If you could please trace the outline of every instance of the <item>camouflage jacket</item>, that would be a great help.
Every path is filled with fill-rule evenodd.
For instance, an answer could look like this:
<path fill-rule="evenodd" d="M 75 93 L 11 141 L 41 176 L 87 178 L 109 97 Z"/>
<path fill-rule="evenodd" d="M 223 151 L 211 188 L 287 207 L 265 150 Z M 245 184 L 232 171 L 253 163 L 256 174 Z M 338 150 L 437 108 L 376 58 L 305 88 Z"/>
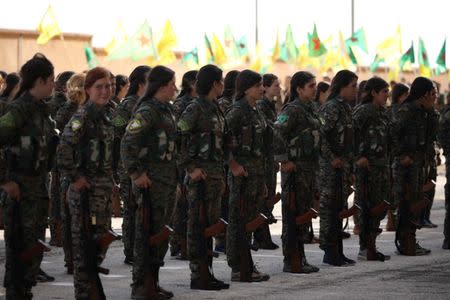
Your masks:
<path fill-rule="evenodd" d="M 222 97 L 218 99 L 217 102 L 223 114 L 225 114 L 225 113 L 232 104 L 233 103 L 232 99 L 226 97 Z"/>
<path fill-rule="evenodd" d="M 58 169 L 73 182 L 82 176 L 89 178 L 102 177 L 108 177 L 112 178 L 113 171 L 115 166 L 113 148 L 113 127 L 110 120 L 106 114 L 106 107 L 98 108 L 94 102 L 87 101 L 83 106 L 79 108 L 66 125 L 62 134 L 60 143 L 58 147 L 57 160 Z"/>
<path fill-rule="evenodd" d="M 450 105 L 447 105 L 441 113 L 439 120 L 439 124 L 438 139 L 440 145 L 443 149 L 445 157 L 449 157 L 450 155 Z"/>
<path fill-rule="evenodd" d="M 176 120 L 179 120 L 182 114 L 192 101 L 194 98 L 189 95 L 190 94 L 186 94 L 181 97 L 177 98 L 173 103 L 172 105 L 174 113 Z"/>
<path fill-rule="evenodd" d="M 390 131 L 389 120 L 385 108 L 376 106 L 371 103 L 367 103 L 356 106 L 353 113 L 353 123 L 355 148 L 354 152 L 355 156 L 355 161 L 362 157 L 369 159 L 369 164 L 374 165 L 387 166 L 389 162 L 389 129 Z"/>
<path fill-rule="evenodd" d="M 7 163 L 6 170 L 0 170 L 5 179 L 14 179 L 15 175 L 34 176 L 41 176 L 46 174 L 51 168 L 51 164 L 56 150 L 57 138 L 57 134 L 55 130 L 54 122 L 49 116 L 46 103 L 40 100 L 36 100 L 33 96 L 28 93 L 24 94 L 9 104 L 6 113 L 0 117 L 0 144 L 3 148 Z"/>
<path fill-rule="evenodd" d="M 64 128 L 78 108 L 78 106 L 75 102 L 71 101 L 66 101 L 68 102 L 64 103 L 58 111 L 55 118 L 56 126 L 56 127 L 61 133 L 64 129 Z"/>
<path fill-rule="evenodd" d="M 321 146 L 320 157 L 326 161 L 330 162 L 336 158 L 342 159 L 351 165 L 353 162 L 353 137 L 352 114 L 350 105 L 340 98 L 339 97 L 331 99 L 324 103 L 319 110 L 319 118 L 322 124 L 320 132 L 321 138 Z"/>
<path fill-rule="evenodd" d="M 236 160 L 239 164 L 243 165 L 246 169 L 260 175 L 264 173 L 264 169 L 265 165 L 264 156 L 266 152 L 265 146 L 266 146 L 265 140 L 267 125 L 263 115 L 255 107 L 251 107 L 245 98 L 243 98 L 236 101 L 231 105 L 226 113 L 228 148 L 227 146 L 229 160 L 232 159 Z"/>
<path fill-rule="evenodd" d="M 58 92 L 54 94 L 47 103 L 48 107 L 48 111 L 53 120 L 55 118 L 58 111 L 68 100 L 65 94 L 65 93 Z"/>
<path fill-rule="evenodd" d="M 286 161 L 301 162 L 310 162 L 317 165 L 320 143 L 320 133 L 319 135 L 320 121 L 312 109 L 312 106 L 308 103 L 303 102 L 297 98 L 284 106 L 283 107 L 274 125 L 275 133 L 275 160 L 279 162 Z"/>
<path fill-rule="evenodd" d="M 392 155 L 397 160 L 401 160 L 407 155 L 417 163 L 423 163 L 429 139 L 426 135 L 427 131 L 427 112 L 420 105 L 415 102 L 405 102 L 400 105 L 397 112 L 394 117 L 394 121 L 392 127 L 392 148 L 393 146 Z"/>
<path fill-rule="evenodd" d="M 176 179 L 177 129 L 173 112 L 169 103 L 163 103 L 151 98 L 142 98 L 136 108 L 132 118 L 127 127 L 121 143 L 121 159 L 125 169 L 132 179 L 135 179 L 145 172 L 149 175 L 151 179 L 158 178 L 168 183 L 176 184 Z"/>
<path fill-rule="evenodd" d="M 223 172 L 224 146 L 225 119 L 217 104 L 201 97 L 192 101 L 182 114 L 178 122 L 178 127 L 180 131 L 182 140 L 181 143 L 180 166 L 190 172 L 197 167 L 205 169 L 208 174 L 214 176 L 222 176 Z"/>
<path fill-rule="evenodd" d="M 127 97 L 122 101 L 118 104 L 113 114 L 112 121 L 114 128 L 114 134 L 115 138 L 121 139 L 125 132 L 126 127 L 132 116 L 135 107 L 139 99 L 137 95 L 131 95 Z"/>

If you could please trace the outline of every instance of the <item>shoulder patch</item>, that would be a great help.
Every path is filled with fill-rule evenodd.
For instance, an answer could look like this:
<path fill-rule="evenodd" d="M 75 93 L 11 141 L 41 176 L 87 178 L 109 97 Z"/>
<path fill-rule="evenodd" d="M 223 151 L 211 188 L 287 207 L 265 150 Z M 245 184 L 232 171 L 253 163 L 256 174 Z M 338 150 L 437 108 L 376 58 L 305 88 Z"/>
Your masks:
<path fill-rule="evenodd" d="M 123 116 L 117 115 L 113 120 L 113 125 L 116 127 L 123 127 L 127 125 L 127 121 Z"/>
<path fill-rule="evenodd" d="M 80 129 L 82 125 L 80 120 L 76 119 L 72 121 L 71 126 L 73 132 L 74 130 L 74 132 Z"/>
<path fill-rule="evenodd" d="M 277 124 L 282 124 L 287 122 L 289 118 L 288 115 L 282 114 L 280 115 L 279 115 L 276 121 Z"/>
<path fill-rule="evenodd" d="M 13 114 L 10 112 L 8 112 L 0 118 L 0 126 L 5 127 L 13 127 L 15 126 L 15 122 Z"/>
<path fill-rule="evenodd" d="M 183 120 L 180 120 L 177 125 L 179 129 L 183 132 L 185 132 L 189 130 L 189 126 L 187 122 Z"/>
<path fill-rule="evenodd" d="M 142 121 L 138 119 L 132 119 L 126 128 L 127 132 L 133 133 L 137 133 L 138 132 L 143 128 Z"/>

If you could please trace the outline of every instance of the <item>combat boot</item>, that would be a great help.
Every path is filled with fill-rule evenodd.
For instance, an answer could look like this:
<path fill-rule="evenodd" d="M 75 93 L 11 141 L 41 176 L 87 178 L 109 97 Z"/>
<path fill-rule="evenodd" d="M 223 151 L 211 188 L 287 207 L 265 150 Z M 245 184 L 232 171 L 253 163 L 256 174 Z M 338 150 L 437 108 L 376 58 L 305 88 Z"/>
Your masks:
<path fill-rule="evenodd" d="M 257 269 L 256 265 L 254 265 L 252 274 L 251 275 L 251 281 L 254 282 L 258 282 L 267 281 L 271 278 L 270 277 L 268 274 L 261 272 Z"/>
<path fill-rule="evenodd" d="M 389 209 L 387 213 L 387 218 L 386 231 L 391 232 L 397 231 L 396 230 L 396 220 L 395 215 L 394 215 L 392 210 Z"/>
<path fill-rule="evenodd" d="M 443 243 L 442 248 L 446 250 L 450 250 L 450 239 L 446 239 L 448 238 L 444 239 Z"/>
<path fill-rule="evenodd" d="M 328 264 L 334 266 L 342 266 L 343 264 L 343 262 L 336 246 L 334 247 L 328 247 L 324 249 L 325 254 L 324 255 L 323 259 L 323 263 Z"/>

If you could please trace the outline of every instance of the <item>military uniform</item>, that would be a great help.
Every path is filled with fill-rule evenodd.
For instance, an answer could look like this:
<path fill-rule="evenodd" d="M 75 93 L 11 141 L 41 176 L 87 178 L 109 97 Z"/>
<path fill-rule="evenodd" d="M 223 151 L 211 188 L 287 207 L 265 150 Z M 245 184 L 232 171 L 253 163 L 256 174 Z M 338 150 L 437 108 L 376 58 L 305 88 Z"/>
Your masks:
<path fill-rule="evenodd" d="M 174 229 L 174 233 L 171 237 L 170 241 L 171 255 L 174 256 L 179 254 L 178 258 L 183 260 L 187 259 L 186 247 L 187 239 L 187 229 L 188 209 L 189 209 L 187 201 L 186 186 L 184 180 L 186 174 L 182 167 L 179 166 L 178 174 L 179 174 L 178 182 L 179 192 L 176 196 L 176 200 L 171 223 Z M 188 93 L 175 100 L 172 106 L 176 121 L 178 121 L 184 111 L 190 105 L 194 99 Z"/>
<path fill-rule="evenodd" d="M 296 226 L 295 233 L 298 235 L 294 237 L 298 244 L 300 255 L 303 259 L 304 272 L 309 272 L 318 271 L 318 268 L 309 265 L 305 258 L 303 239 L 302 234 L 305 232 L 304 227 L 308 227 L 309 223 L 298 226 L 289 222 L 289 215 L 292 214 L 296 217 L 307 213 L 312 206 L 312 202 L 315 196 L 316 176 L 315 170 L 317 169 L 320 140 L 319 130 L 320 122 L 309 103 L 301 101 L 297 98 L 283 107 L 274 125 L 275 131 L 275 161 L 280 162 L 292 161 L 296 166 L 297 170 L 293 173 L 282 172 L 282 209 L 283 221 L 282 236 L 285 271 L 291 272 L 291 252 L 289 248 L 289 234 L 292 226 Z M 295 204 L 291 205 L 289 197 L 290 192 L 295 192 Z M 289 179 L 293 180 L 291 188 L 296 189 L 293 191 L 288 187 Z"/>
<path fill-rule="evenodd" d="M 438 139 L 440 144 L 443 149 L 443 153 L 445 157 L 446 177 L 446 183 L 444 188 L 445 192 L 445 209 L 444 234 L 444 240 L 443 249 L 450 249 L 450 105 L 447 105 L 442 112 L 440 116 L 439 122 L 439 126 Z"/>
<path fill-rule="evenodd" d="M 145 172 L 151 181 L 150 192 L 152 209 L 151 214 L 151 231 L 155 234 L 161 231 L 164 226 L 169 224 L 173 209 L 177 181 L 176 154 L 176 142 L 177 134 L 174 116 L 169 103 L 160 103 L 157 99 L 142 98 L 127 127 L 121 143 L 121 157 L 124 168 L 133 180 Z M 137 206 L 133 265 L 133 293 L 143 288 L 145 273 L 148 268 L 156 268 L 156 276 L 160 266 L 164 265 L 164 257 L 168 248 L 166 240 L 154 247 L 153 255 L 149 257 L 149 249 L 148 238 L 145 234 L 142 196 L 137 198 Z M 149 261 L 150 266 L 144 264 L 144 261 Z"/>
<path fill-rule="evenodd" d="M 225 114 L 225 113 L 232 104 L 233 102 L 231 98 L 226 97 L 222 97 L 218 99 L 217 102 L 219 106 L 221 111 Z"/>
<path fill-rule="evenodd" d="M 264 194 L 263 196 L 265 182 L 264 177 L 264 137 L 267 125 L 263 116 L 259 113 L 255 107 L 251 107 L 245 98 L 234 101 L 226 114 L 226 121 L 228 129 L 228 135 L 230 140 L 229 159 L 233 159 L 243 166 L 248 173 L 248 177 L 234 177 L 230 169 L 228 176 L 228 183 L 230 188 L 229 205 L 229 223 L 227 230 L 226 251 L 228 264 L 232 269 L 233 273 L 241 272 L 240 267 L 240 248 L 245 246 L 239 244 L 239 236 L 246 233 L 238 232 L 243 229 L 239 226 L 240 222 L 248 222 L 258 216 L 259 210 L 264 204 Z M 268 275 L 264 275 L 264 280 L 268 280 Z"/>
<path fill-rule="evenodd" d="M 319 117 L 322 124 L 320 132 L 321 140 L 321 147 L 319 160 L 320 219 L 320 248 L 325 251 L 324 262 L 330 262 L 334 265 L 340 265 L 352 262 L 343 255 L 342 246 L 342 221 L 337 215 L 343 210 L 346 205 L 348 196 L 351 194 L 351 179 L 353 159 L 353 134 L 351 108 L 342 98 L 337 97 L 329 100 L 319 109 Z M 331 162 L 338 157 L 343 163 L 343 167 L 339 169 L 332 168 Z"/>
<path fill-rule="evenodd" d="M 410 209 L 419 202 L 423 201 L 423 194 L 422 189 L 424 182 L 423 170 L 427 145 L 428 141 L 426 136 L 427 128 L 427 112 L 418 104 L 414 102 L 408 102 L 401 105 L 396 113 L 392 127 L 393 131 L 392 137 L 393 141 L 393 176 L 394 180 L 393 189 L 394 205 L 398 207 L 398 214 L 396 238 L 396 244 L 400 253 L 407 255 L 427 254 L 430 251 L 420 247 L 415 241 L 415 234 L 416 230 L 420 225 L 420 217 L 421 211 L 413 213 Z M 403 166 L 400 162 L 408 155 L 413 161 L 412 165 L 407 166 Z"/>
<path fill-rule="evenodd" d="M 182 135 L 182 148 L 180 164 L 188 173 L 193 171 L 196 168 L 202 168 L 206 173 L 206 179 L 199 182 L 194 182 L 190 179 L 187 188 L 187 198 L 189 202 L 188 223 L 188 228 L 187 232 L 188 240 L 188 256 L 190 260 L 191 280 L 198 280 L 200 277 L 200 263 L 205 258 L 200 256 L 202 252 L 202 247 L 201 242 L 203 233 L 201 227 L 208 227 L 218 222 L 220 215 L 221 202 L 224 186 L 223 162 L 224 154 L 224 140 L 225 120 L 219 108 L 215 102 L 209 101 L 201 97 L 192 102 L 182 114 L 178 122 L 178 126 Z M 208 239 L 207 243 L 208 251 L 212 251 L 212 239 Z M 204 214 L 204 220 L 199 219 Z M 212 256 L 209 261 L 212 263 Z M 205 212 L 200 212 L 201 208 Z"/>
<path fill-rule="evenodd" d="M 73 249 L 75 298 L 82 299 L 89 296 L 90 283 L 86 271 L 86 257 L 96 255 L 99 263 L 103 260 L 105 253 L 86 253 L 86 235 L 83 220 L 87 217 L 91 221 L 93 238 L 99 238 L 106 234 L 110 228 L 111 216 L 111 205 L 109 197 L 112 189 L 113 148 L 113 128 L 110 120 L 106 115 L 106 107 L 98 108 L 94 102 L 89 101 L 77 111 L 65 127 L 58 150 L 58 166 L 70 183 L 67 195 L 71 217 L 71 229 Z M 85 191 L 77 191 L 72 184 L 82 177 L 85 177 L 91 186 Z M 86 191 L 88 199 L 88 207 L 90 214 L 86 217 L 82 196 Z"/>
<path fill-rule="evenodd" d="M 73 272 L 73 253 L 72 246 L 71 223 L 71 218 L 68 199 L 67 198 L 67 191 L 69 187 L 70 183 L 69 179 L 64 173 L 60 173 L 60 187 L 61 211 L 60 211 L 62 223 L 62 242 L 64 253 L 64 257 L 65 265 L 69 274 Z M 62 134 L 64 128 L 78 108 L 78 106 L 75 102 L 71 101 L 66 101 L 57 112 L 55 117 L 56 127 Z"/>
<path fill-rule="evenodd" d="M 123 204 L 123 206 L 122 240 L 124 244 L 124 253 L 126 262 L 131 263 L 133 258 L 134 244 L 134 233 L 136 218 L 136 205 L 135 196 L 132 191 L 132 186 L 131 181 L 120 159 L 118 158 L 117 174 L 120 185 L 120 193 Z M 120 142 L 125 132 L 126 127 L 133 114 L 133 111 L 139 99 L 137 95 L 130 95 L 123 100 L 117 107 L 112 120 L 114 128 L 114 141 L 116 149 L 120 149 Z"/>
<path fill-rule="evenodd" d="M 36 99 L 27 92 L 8 105 L 8 111 L 0 119 L 0 143 L 5 151 L 7 166 L 0 173 L 4 174 L 3 181 L 13 181 L 20 185 L 20 203 L 5 196 L 3 204 L 3 216 L 5 224 L 5 240 L 6 256 L 4 284 L 6 288 L 6 299 L 31 299 L 31 288 L 36 282 L 36 278 L 43 255 L 39 254 L 33 258 L 31 264 L 21 264 L 17 258 L 18 252 L 28 249 L 40 239 L 45 240 L 45 229 L 47 225 L 48 201 L 48 192 L 46 186 L 47 173 L 53 160 L 50 156 L 54 152 L 55 140 L 54 124 L 49 117 L 45 103 Z M 15 232 L 16 226 L 19 226 L 20 233 Z"/>
<path fill-rule="evenodd" d="M 382 210 L 375 216 L 370 214 L 371 210 L 380 205 L 385 201 L 389 201 L 389 187 L 387 175 L 389 168 L 389 129 L 390 131 L 389 120 L 385 108 L 376 106 L 371 103 L 366 103 L 356 107 L 353 113 L 353 120 L 355 139 L 355 161 L 363 157 L 367 159 L 369 163 L 369 169 L 359 167 L 355 165 L 356 187 L 355 199 L 356 197 L 362 209 L 360 216 L 360 232 L 359 237 L 361 258 L 366 258 L 372 260 L 376 258 L 375 240 L 378 233 L 380 222 L 386 215 L 386 209 Z M 386 257 L 379 252 L 378 259 L 383 259 Z"/>

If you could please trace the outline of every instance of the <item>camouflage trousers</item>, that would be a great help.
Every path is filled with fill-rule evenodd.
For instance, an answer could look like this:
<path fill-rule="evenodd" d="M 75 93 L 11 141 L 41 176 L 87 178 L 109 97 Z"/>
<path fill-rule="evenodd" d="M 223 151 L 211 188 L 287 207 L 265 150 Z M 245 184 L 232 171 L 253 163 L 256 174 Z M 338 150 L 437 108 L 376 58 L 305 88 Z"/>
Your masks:
<path fill-rule="evenodd" d="M 401 166 L 398 160 L 395 160 L 393 166 L 393 177 L 394 181 L 393 186 L 393 197 L 394 201 L 393 206 L 398 207 L 397 218 L 397 238 L 401 244 L 405 238 L 405 234 L 409 232 L 415 234 L 417 227 L 412 223 L 420 223 L 421 212 L 414 214 L 409 211 L 412 205 L 423 199 L 423 194 L 422 190 L 423 184 L 423 179 L 422 168 L 415 163 L 408 167 Z"/>
<path fill-rule="evenodd" d="M 136 200 L 137 204 L 135 230 L 133 265 L 132 285 L 134 289 L 143 285 L 145 276 L 146 268 L 145 260 L 148 258 L 148 264 L 160 266 L 164 265 L 164 258 L 168 248 L 168 242 L 164 241 L 155 247 L 151 256 L 149 258 L 150 251 L 148 241 L 148 236 L 144 227 L 144 218 L 143 201 L 142 196 L 136 190 Z M 152 184 L 150 188 L 151 206 L 151 220 L 150 224 L 153 233 L 157 233 L 161 231 L 165 225 L 169 224 L 173 212 L 176 187 L 176 182 L 164 182 L 152 177 Z"/>
<path fill-rule="evenodd" d="M 89 205 L 89 216 L 83 211 L 81 197 L 81 193 L 74 188 L 71 183 L 67 195 L 69 203 L 70 211 L 72 217 L 71 227 L 73 250 L 74 278 L 75 295 L 76 299 L 82 299 L 88 296 L 90 286 L 88 275 L 86 271 L 87 268 L 85 259 L 89 256 L 97 255 L 99 265 L 103 260 L 105 253 L 86 253 L 87 236 L 84 232 L 83 221 L 86 217 L 91 218 L 95 216 L 96 224 L 92 226 L 92 239 L 98 239 L 105 235 L 110 228 L 111 216 L 111 209 L 110 196 L 112 189 L 112 182 L 110 178 L 102 177 L 88 179 L 91 186 L 88 191 Z"/>
<path fill-rule="evenodd" d="M 15 299 L 20 299 L 15 295 L 21 291 L 26 290 L 30 291 L 32 286 L 36 284 L 36 279 L 43 256 L 43 253 L 38 253 L 32 260 L 30 264 L 23 264 L 19 262 L 17 256 L 19 252 L 29 249 L 36 243 L 38 239 L 45 241 L 45 231 L 47 226 L 48 206 L 49 200 L 46 185 L 46 176 L 28 177 L 18 176 L 17 182 L 19 183 L 21 196 L 19 202 L 8 197 L 6 193 L 2 193 L 3 199 L 3 210 L 5 249 L 6 258 L 5 267 L 4 286 L 7 290 L 8 298 Z"/>
<path fill-rule="evenodd" d="M 436 162 L 437 161 L 433 160 L 423 168 L 424 180 L 425 183 L 431 180 L 436 181 L 437 175 L 437 167 Z M 436 189 L 434 186 L 430 191 L 425 192 L 426 196 L 429 200 L 429 203 L 424 210 L 422 214 L 422 220 L 429 220 L 430 218 L 431 211 L 434 200 Z"/>
<path fill-rule="evenodd" d="M 209 238 L 204 245 L 200 244 L 203 239 L 204 229 L 216 223 L 220 219 L 221 205 L 221 198 L 224 188 L 224 182 L 223 177 L 213 178 L 209 176 L 207 179 L 202 182 L 189 182 L 187 188 L 187 196 L 189 203 L 188 228 L 187 233 L 187 244 L 188 256 L 190 260 L 191 280 L 200 278 L 200 264 L 202 259 L 206 259 L 204 254 L 212 250 L 212 238 Z M 204 216 L 204 224 L 200 224 L 200 215 L 201 217 L 200 208 L 203 204 Z M 202 249 L 202 247 L 206 247 L 209 249 Z"/>
<path fill-rule="evenodd" d="M 347 204 L 347 199 L 351 192 L 351 184 L 350 169 L 347 164 L 343 169 L 335 170 L 328 161 L 321 161 L 320 164 L 319 178 L 320 204 L 320 248 L 324 250 L 326 248 L 338 246 L 342 236 L 342 220 L 339 219 L 338 214 Z"/>
<path fill-rule="evenodd" d="M 355 195 L 355 199 L 358 199 L 358 203 L 362 209 L 359 220 L 360 230 L 359 239 L 360 249 L 364 250 L 367 246 L 367 238 L 369 234 L 376 234 L 382 220 L 386 215 L 386 211 L 381 215 L 375 217 L 370 215 L 370 210 L 385 200 L 389 201 L 389 178 L 385 175 L 388 174 L 388 166 L 378 166 L 370 165 L 370 171 L 367 171 L 357 168 L 355 173 L 356 177 L 356 181 L 355 185 L 356 189 Z"/>
<path fill-rule="evenodd" d="M 125 174 L 120 174 L 120 195 L 123 202 L 123 212 L 122 235 L 122 239 L 124 246 L 124 254 L 126 258 L 133 258 L 134 244 L 135 234 L 136 212 L 136 206 L 135 195 L 133 191 L 132 186 L 131 179 Z"/>
<path fill-rule="evenodd" d="M 60 188 L 61 210 L 62 228 L 63 246 L 65 266 L 68 267 L 73 268 L 73 251 L 72 242 L 71 223 L 71 219 L 70 208 L 68 199 L 67 195 L 70 183 L 66 177 L 62 176 L 60 178 Z"/>
<path fill-rule="evenodd" d="M 284 259 L 285 263 L 290 261 L 291 254 L 288 248 L 288 228 L 293 225 L 297 227 L 296 231 L 298 235 L 295 239 L 299 241 L 299 245 L 303 245 L 303 233 L 308 230 L 309 223 L 303 224 L 304 225 L 289 224 L 289 216 L 290 212 L 289 203 L 290 205 L 289 198 L 290 190 L 287 182 L 290 176 L 295 176 L 295 190 L 293 191 L 295 194 L 295 203 L 296 211 L 292 213 L 296 216 L 302 215 L 307 212 L 311 207 L 314 196 L 315 188 L 315 173 L 314 169 L 302 166 L 298 166 L 295 175 L 283 172 L 281 173 L 282 195 L 282 237 L 281 235 Z"/>
<path fill-rule="evenodd" d="M 445 165 L 446 169 L 445 173 L 446 177 L 446 183 L 444 188 L 445 190 L 445 211 L 444 232 L 444 236 L 446 239 L 450 239 L 450 155 L 448 158 L 446 155 L 445 160 Z"/>
<path fill-rule="evenodd" d="M 172 225 L 175 233 L 171 236 L 170 241 L 171 251 L 177 253 L 181 248 L 183 243 L 186 243 L 187 235 L 188 210 L 189 208 L 186 191 L 186 185 L 182 182 L 178 184 L 175 202 L 175 206 L 173 212 L 171 220 Z"/>
<path fill-rule="evenodd" d="M 50 223 L 51 234 L 52 234 L 51 238 L 54 239 L 57 237 L 55 236 L 56 232 L 61 223 L 62 218 L 61 217 L 61 199 L 60 184 L 61 180 L 59 171 L 53 170 L 50 174 L 50 206 L 51 208 L 49 221 Z"/>
<path fill-rule="evenodd" d="M 261 212 L 257 209 L 262 206 L 265 199 L 263 194 L 264 184 L 264 176 L 257 174 L 252 174 L 250 170 L 248 177 L 234 177 L 229 171 L 228 178 L 228 183 L 230 188 L 229 207 L 229 223 L 227 230 L 226 251 L 228 264 L 232 269 L 233 272 L 238 272 L 240 264 L 240 234 L 246 234 L 248 242 L 249 244 L 251 240 L 251 236 L 252 235 L 240 232 L 241 228 L 240 223 L 243 222 L 247 223 L 256 217 Z M 244 215 L 241 217 L 241 209 Z"/>

